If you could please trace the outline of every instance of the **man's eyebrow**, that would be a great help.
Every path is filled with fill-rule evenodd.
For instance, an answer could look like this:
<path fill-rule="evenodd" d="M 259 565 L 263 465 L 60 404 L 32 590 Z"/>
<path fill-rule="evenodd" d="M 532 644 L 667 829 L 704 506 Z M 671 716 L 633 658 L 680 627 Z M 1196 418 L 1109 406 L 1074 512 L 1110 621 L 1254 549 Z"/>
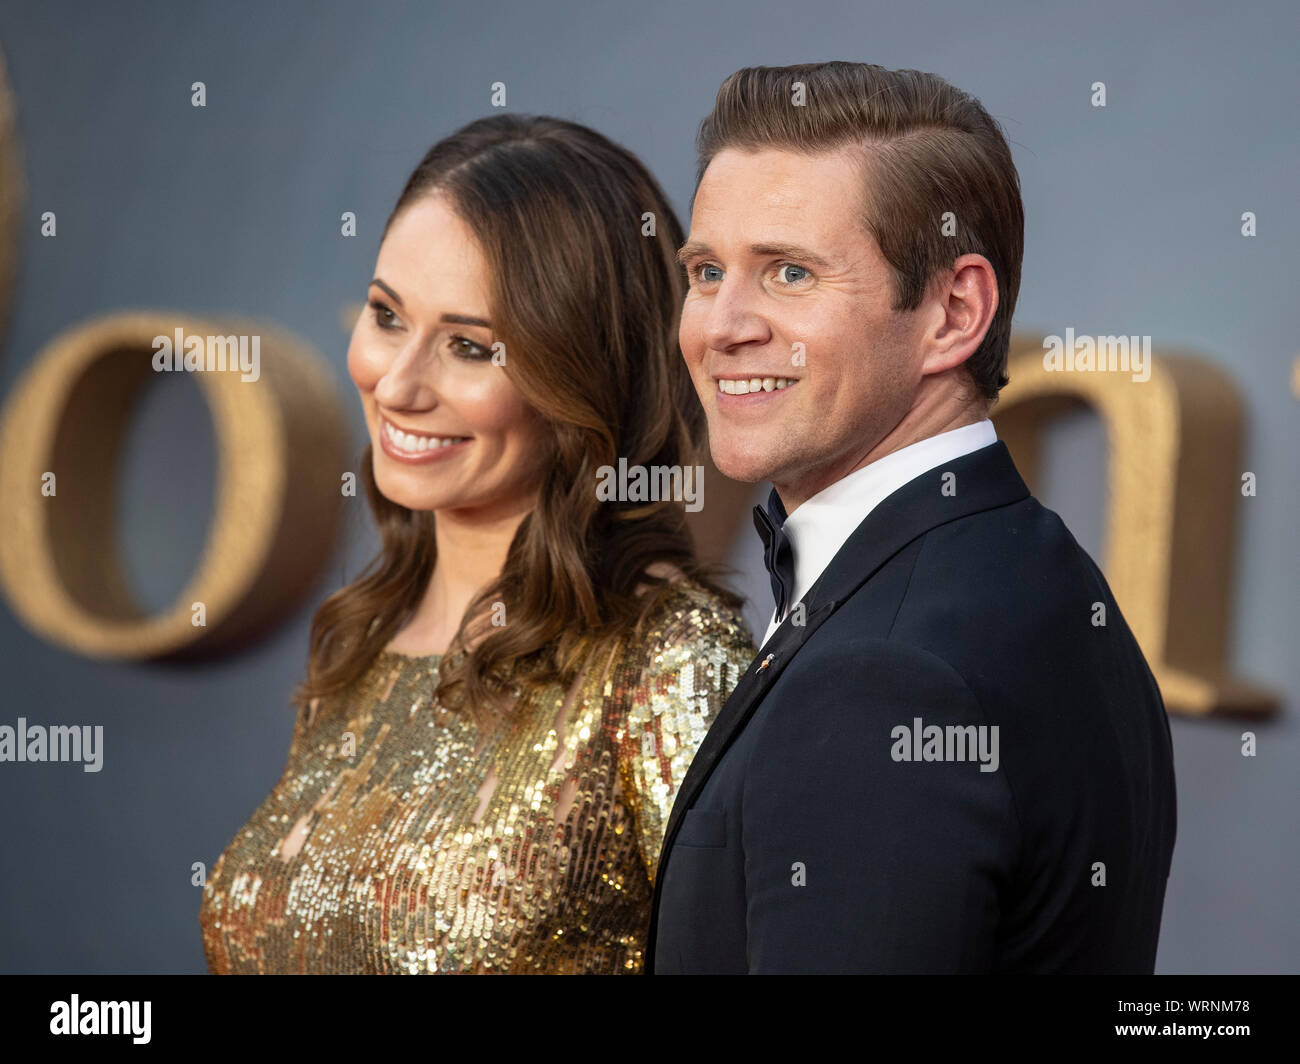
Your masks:
<path fill-rule="evenodd" d="M 697 241 L 688 241 L 676 252 L 676 258 L 679 264 L 684 266 L 689 259 L 701 255 L 707 255 L 710 250 L 707 245 Z"/>
<path fill-rule="evenodd" d="M 802 260 L 823 269 L 829 269 L 831 264 L 825 258 L 810 250 L 794 244 L 778 243 L 750 245 L 751 253 L 760 256 L 770 256 Z"/>
<path fill-rule="evenodd" d="M 481 317 L 449 313 L 445 313 L 439 318 L 444 323 L 483 327 L 489 329 L 491 328 L 489 321 Z M 404 306 L 400 296 L 388 285 L 377 277 L 372 280 L 371 284 L 380 288 L 400 307 Z"/>
<path fill-rule="evenodd" d="M 800 260 L 822 269 L 829 269 L 831 264 L 822 256 L 806 248 L 797 245 L 785 243 L 750 244 L 749 251 L 752 255 L 779 257 Z M 697 241 L 690 241 L 683 245 L 676 255 L 677 261 L 683 265 L 691 258 L 710 254 L 711 250 L 707 245 Z"/>

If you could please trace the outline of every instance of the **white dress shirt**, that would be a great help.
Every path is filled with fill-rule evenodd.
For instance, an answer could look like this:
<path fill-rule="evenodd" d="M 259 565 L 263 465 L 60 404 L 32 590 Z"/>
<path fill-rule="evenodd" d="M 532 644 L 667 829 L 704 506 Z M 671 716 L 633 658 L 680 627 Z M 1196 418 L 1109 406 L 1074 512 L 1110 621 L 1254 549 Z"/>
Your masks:
<path fill-rule="evenodd" d="M 781 527 L 791 542 L 796 580 L 790 604 L 800 601 L 853 532 L 879 503 L 917 476 L 937 466 L 998 441 L 992 422 L 988 418 L 908 445 L 846 475 L 798 506 Z M 763 640 L 764 645 L 780 625 L 775 609 Z"/>

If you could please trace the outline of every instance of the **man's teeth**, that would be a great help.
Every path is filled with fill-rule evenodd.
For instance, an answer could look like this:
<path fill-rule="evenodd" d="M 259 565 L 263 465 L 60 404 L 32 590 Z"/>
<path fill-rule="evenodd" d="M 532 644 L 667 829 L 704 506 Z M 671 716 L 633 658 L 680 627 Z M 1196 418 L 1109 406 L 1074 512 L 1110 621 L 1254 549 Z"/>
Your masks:
<path fill-rule="evenodd" d="M 746 380 L 718 379 L 719 390 L 724 393 L 742 395 L 762 390 L 769 391 L 776 389 L 783 389 L 796 382 L 796 379 L 765 377 L 761 378 L 756 377 Z"/>
<path fill-rule="evenodd" d="M 385 432 L 398 449 L 412 453 L 417 453 L 461 442 L 469 437 L 454 437 L 446 438 L 418 437 L 396 429 L 389 424 L 385 423 Z"/>

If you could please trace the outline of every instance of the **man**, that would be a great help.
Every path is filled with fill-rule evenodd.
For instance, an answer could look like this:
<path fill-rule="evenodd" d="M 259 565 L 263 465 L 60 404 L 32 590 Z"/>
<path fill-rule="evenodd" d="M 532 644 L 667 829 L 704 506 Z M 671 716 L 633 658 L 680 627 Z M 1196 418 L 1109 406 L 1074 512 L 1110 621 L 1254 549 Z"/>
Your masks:
<path fill-rule="evenodd" d="M 676 797 L 659 865 L 645 971 L 662 973 L 1152 972 L 1175 833 L 1175 791 L 1168 723 L 1157 686 L 1100 572 L 1057 517 L 1031 497 L 986 415 L 1002 384 L 1022 258 L 1024 221 L 1017 174 L 1004 136 L 978 101 L 931 75 L 844 62 L 742 70 L 727 79 L 699 133 L 700 169 L 689 236 L 680 257 L 691 278 L 679 338 L 707 416 L 713 460 L 726 476 L 775 485 L 766 509 L 754 508 L 778 605 L 763 648 L 711 727 Z"/>

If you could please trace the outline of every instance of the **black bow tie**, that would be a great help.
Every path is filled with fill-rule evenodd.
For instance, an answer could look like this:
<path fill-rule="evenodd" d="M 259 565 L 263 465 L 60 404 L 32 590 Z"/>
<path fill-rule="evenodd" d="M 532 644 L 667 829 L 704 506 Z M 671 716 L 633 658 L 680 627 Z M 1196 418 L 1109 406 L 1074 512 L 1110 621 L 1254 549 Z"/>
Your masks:
<path fill-rule="evenodd" d="M 753 507 L 753 516 L 755 527 L 764 544 L 764 561 L 769 573 L 776 605 L 776 618 L 778 622 L 783 619 L 794 592 L 794 562 L 792 544 L 781 528 L 788 516 L 774 487 L 770 493 L 765 508 L 758 506 Z"/>

